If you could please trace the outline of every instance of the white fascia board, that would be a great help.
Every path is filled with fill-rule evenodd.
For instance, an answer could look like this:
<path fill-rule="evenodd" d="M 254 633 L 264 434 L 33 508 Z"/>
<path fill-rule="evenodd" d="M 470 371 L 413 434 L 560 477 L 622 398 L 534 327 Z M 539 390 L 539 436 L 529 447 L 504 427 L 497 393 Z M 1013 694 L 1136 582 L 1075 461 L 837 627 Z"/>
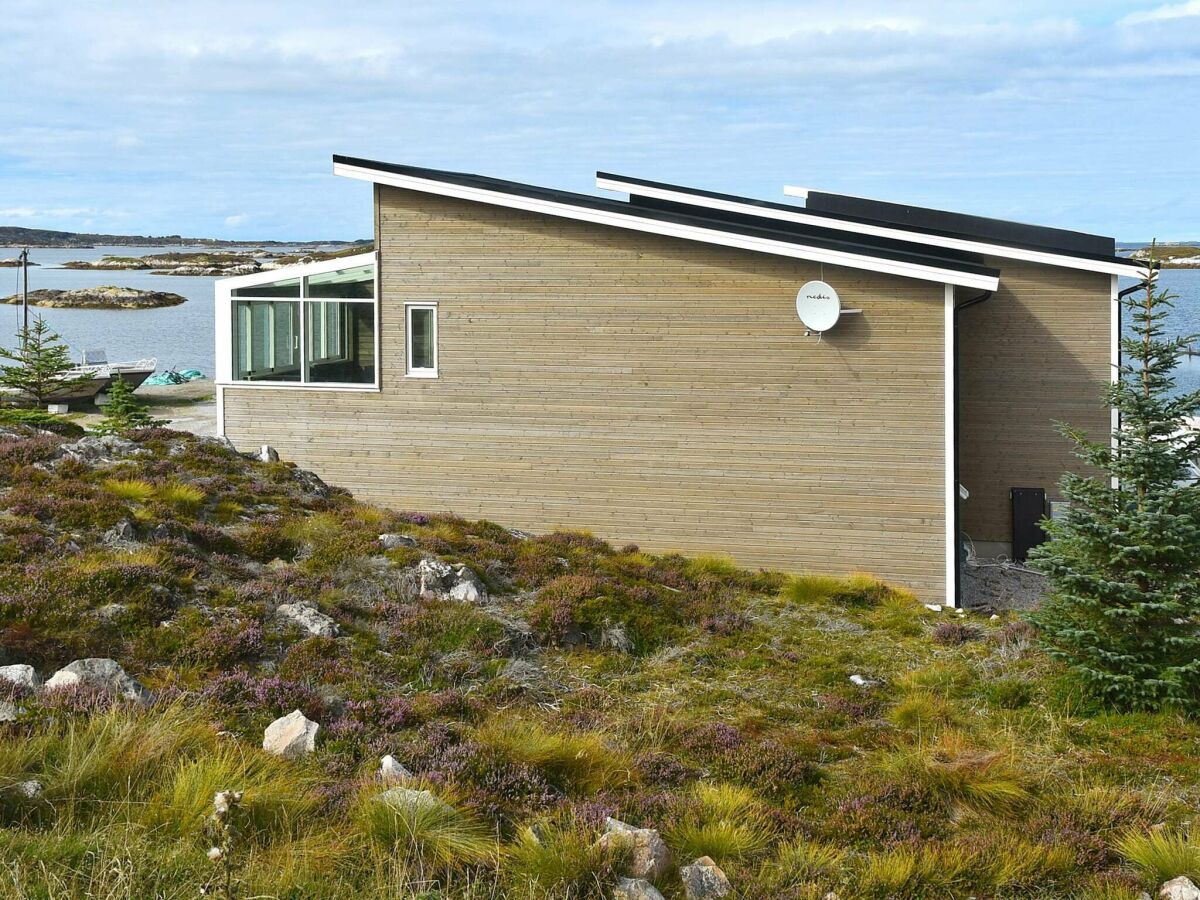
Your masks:
<path fill-rule="evenodd" d="M 997 290 L 998 278 L 989 275 L 969 273 L 933 266 L 927 266 L 737 234 L 721 230 L 667 222 L 621 213 L 584 207 L 558 202 L 339 163 L 334 163 L 334 174 L 369 182 L 582 221 L 695 241 L 889 274 L 938 283 L 990 290 Z"/>
<path fill-rule="evenodd" d="M 794 210 L 781 210 L 662 188 L 645 186 L 613 179 L 597 178 L 597 188 L 673 202 L 755 216 L 933 246 L 1093 272 L 1132 276 L 1136 275 L 1137 264 L 1131 260 L 1128 264 L 1112 261 L 1086 259 L 1048 252 L 1025 249 L 892 227 L 845 220 L 813 214 L 798 207 Z M 785 187 L 785 194 L 807 197 L 810 189 Z"/>
<path fill-rule="evenodd" d="M 369 251 L 364 253 L 307 263 L 301 263 L 239 276 L 233 276 L 217 280 L 216 285 L 229 291 L 294 278 L 322 274 L 343 269 L 372 264 L 376 261 L 376 251 Z"/>
<path fill-rule="evenodd" d="M 805 187 L 790 185 L 785 185 L 783 192 L 785 196 L 797 197 L 806 200 L 809 194 L 811 189 Z"/>

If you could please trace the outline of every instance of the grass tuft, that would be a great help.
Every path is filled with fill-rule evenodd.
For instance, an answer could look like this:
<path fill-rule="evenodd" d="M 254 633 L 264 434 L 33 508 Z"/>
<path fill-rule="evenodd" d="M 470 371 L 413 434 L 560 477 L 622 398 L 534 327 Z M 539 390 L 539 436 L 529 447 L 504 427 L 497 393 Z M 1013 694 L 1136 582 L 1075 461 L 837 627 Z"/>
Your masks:
<path fill-rule="evenodd" d="M 1180 876 L 1200 880 L 1200 847 L 1178 832 L 1164 828 L 1147 832 L 1129 832 L 1117 841 L 1116 848 L 1122 857 L 1127 861 L 1150 883 L 1159 884 Z"/>

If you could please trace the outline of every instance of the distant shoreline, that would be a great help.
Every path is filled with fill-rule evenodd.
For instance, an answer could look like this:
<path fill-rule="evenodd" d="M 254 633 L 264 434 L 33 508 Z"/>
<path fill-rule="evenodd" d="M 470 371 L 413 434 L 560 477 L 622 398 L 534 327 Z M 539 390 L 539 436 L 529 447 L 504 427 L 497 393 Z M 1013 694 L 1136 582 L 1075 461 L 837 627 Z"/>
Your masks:
<path fill-rule="evenodd" d="M 154 236 L 122 235 L 57 231 L 9 226 L 0 226 L 0 246 L 9 247 L 16 246 L 43 249 L 93 249 L 98 246 L 121 247 L 305 247 L 345 247 L 370 244 L 372 239 L 340 239 L 297 241 L 273 240 L 236 240 L 190 237 L 176 235 Z"/>

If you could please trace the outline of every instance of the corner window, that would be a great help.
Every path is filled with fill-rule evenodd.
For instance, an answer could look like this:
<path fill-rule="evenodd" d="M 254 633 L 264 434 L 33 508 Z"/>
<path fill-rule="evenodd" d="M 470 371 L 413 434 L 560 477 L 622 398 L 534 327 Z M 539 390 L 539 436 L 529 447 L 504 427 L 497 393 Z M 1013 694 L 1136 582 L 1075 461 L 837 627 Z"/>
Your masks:
<path fill-rule="evenodd" d="M 301 277 L 285 278 L 272 282 L 242 287 L 232 290 L 232 380 L 263 383 L 361 386 L 377 384 L 376 348 L 377 318 L 374 263 Z"/>
<path fill-rule="evenodd" d="M 437 304 L 421 304 L 411 303 L 406 305 L 406 374 L 415 377 L 437 377 Z"/>

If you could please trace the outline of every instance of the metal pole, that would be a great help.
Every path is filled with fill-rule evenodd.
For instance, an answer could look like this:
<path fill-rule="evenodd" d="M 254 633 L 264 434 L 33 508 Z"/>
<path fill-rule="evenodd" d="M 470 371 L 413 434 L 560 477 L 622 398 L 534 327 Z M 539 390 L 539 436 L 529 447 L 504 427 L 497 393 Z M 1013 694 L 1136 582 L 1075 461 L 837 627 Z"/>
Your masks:
<path fill-rule="evenodd" d="M 29 253 L 28 248 L 24 248 L 21 254 L 23 281 L 22 301 L 23 313 L 22 342 L 22 350 L 24 350 L 28 339 L 29 319 L 28 286 L 28 259 Z"/>

